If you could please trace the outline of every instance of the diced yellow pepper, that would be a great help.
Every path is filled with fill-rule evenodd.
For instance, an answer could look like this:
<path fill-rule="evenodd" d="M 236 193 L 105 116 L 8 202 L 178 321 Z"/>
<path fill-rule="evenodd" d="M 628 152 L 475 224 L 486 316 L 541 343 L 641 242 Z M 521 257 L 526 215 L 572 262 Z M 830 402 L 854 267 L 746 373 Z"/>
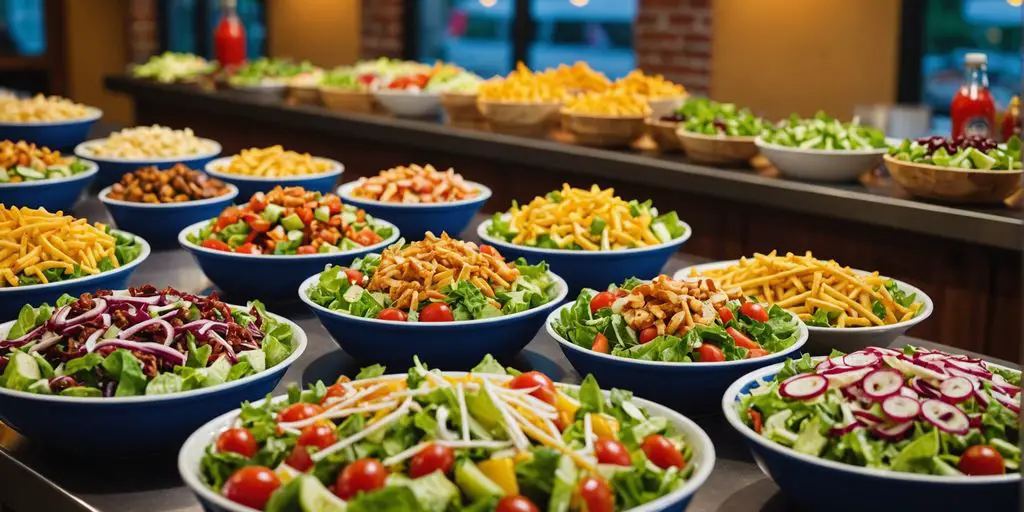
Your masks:
<path fill-rule="evenodd" d="M 615 418 L 601 414 L 594 414 L 591 419 L 594 434 L 599 438 L 604 438 L 617 439 L 620 425 Z"/>
<path fill-rule="evenodd" d="M 579 407 L 569 401 L 565 396 L 560 393 L 557 396 L 555 406 L 559 411 L 563 411 L 567 413 L 574 418 Z"/>
<path fill-rule="evenodd" d="M 481 472 L 505 491 L 507 496 L 515 496 L 519 494 L 519 489 L 514 468 L 514 462 L 512 458 L 504 457 L 502 458 L 490 459 L 479 462 L 477 465 Z"/>

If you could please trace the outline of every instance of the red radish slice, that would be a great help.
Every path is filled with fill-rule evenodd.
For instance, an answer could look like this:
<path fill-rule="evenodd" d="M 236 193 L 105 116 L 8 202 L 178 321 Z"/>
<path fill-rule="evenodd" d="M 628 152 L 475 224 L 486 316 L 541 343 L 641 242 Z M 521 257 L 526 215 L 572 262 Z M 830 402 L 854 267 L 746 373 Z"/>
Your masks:
<path fill-rule="evenodd" d="M 987 409 L 990 404 L 990 399 L 987 391 L 981 388 L 976 388 L 974 394 L 975 399 L 980 407 L 983 409 Z"/>
<path fill-rule="evenodd" d="M 859 367 L 874 366 L 880 362 L 881 358 L 876 354 L 864 351 L 859 351 L 848 354 L 843 357 L 843 363 L 848 366 L 853 367 Z"/>
<path fill-rule="evenodd" d="M 842 389 L 843 394 L 849 398 L 853 400 L 857 400 L 865 403 L 869 403 L 873 401 L 871 398 L 866 395 L 861 387 L 856 385 L 848 386 Z"/>
<path fill-rule="evenodd" d="M 882 408 L 886 415 L 895 421 L 900 422 L 904 422 L 909 421 L 917 417 L 921 410 L 920 404 L 916 400 L 906 397 L 897 395 L 886 398 L 882 403 Z"/>
<path fill-rule="evenodd" d="M 973 387 L 976 389 L 980 387 L 980 378 L 974 375 L 961 370 L 955 367 L 949 366 L 951 367 L 947 367 L 947 371 L 951 377 L 961 377 L 965 378 L 971 382 Z"/>
<path fill-rule="evenodd" d="M 969 420 L 965 413 L 956 407 L 940 400 L 930 399 L 921 404 L 921 415 L 928 421 L 944 432 L 960 435 L 966 434 L 970 427 Z"/>
<path fill-rule="evenodd" d="M 820 362 L 815 366 L 815 370 L 819 373 L 826 370 L 837 367 L 845 367 L 842 357 L 836 357 L 838 358 L 826 359 Z"/>
<path fill-rule="evenodd" d="M 905 386 L 900 389 L 900 395 L 915 400 L 919 400 L 920 396 L 917 391 L 909 387 Z"/>
<path fill-rule="evenodd" d="M 854 410 L 853 415 L 863 424 L 869 427 L 877 425 L 883 422 L 883 418 L 881 418 L 869 412 L 860 410 Z"/>
<path fill-rule="evenodd" d="M 988 379 L 992 379 L 992 374 L 979 363 L 972 363 L 954 359 L 948 359 L 947 364 L 961 370 L 976 376 Z"/>
<path fill-rule="evenodd" d="M 829 435 L 836 437 L 840 437 L 856 429 L 861 427 L 862 425 L 856 421 L 854 421 L 845 425 L 839 425 L 830 429 Z"/>
<path fill-rule="evenodd" d="M 906 422 L 887 426 L 877 426 L 871 429 L 871 432 L 877 437 L 888 440 L 898 440 L 904 437 L 913 427 L 914 423 L 912 422 Z"/>
<path fill-rule="evenodd" d="M 911 389 L 917 393 L 922 397 L 929 398 L 936 398 L 940 395 L 922 384 L 927 381 L 925 381 L 919 377 L 913 377 L 908 383 Z"/>
<path fill-rule="evenodd" d="M 945 362 L 948 358 L 948 356 L 942 353 L 932 352 L 934 353 L 921 353 L 915 354 L 915 359 L 928 362 L 934 363 Z"/>
<path fill-rule="evenodd" d="M 885 356 L 883 359 L 888 365 L 904 373 L 921 377 L 925 379 L 939 381 L 943 380 L 949 376 L 944 371 L 940 372 L 934 370 L 916 363 L 904 356 L 897 357 Z"/>
<path fill-rule="evenodd" d="M 819 375 L 808 374 L 799 376 L 795 378 L 788 379 L 780 385 L 779 392 L 784 397 L 804 400 L 813 398 L 822 394 L 827 390 L 829 383 L 828 379 Z"/>
<path fill-rule="evenodd" d="M 1020 387 L 1007 382 L 1003 376 L 998 374 L 993 374 L 992 382 L 994 386 L 998 388 L 1007 394 L 1011 396 L 1015 395 L 1021 391 Z"/>
<path fill-rule="evenodd" d="M 983 415 L 979 413 L 971 415 L 968 416 L 969 422 L 971 428 L 979 428 L 979 429 L 983 427 L 983 423 L 982 419 Z"/>
<path fill-rule="evenodd" d="M 902 355 L 902 352 L 893 349 L 882 347 L 868 347 L 863 350 L 871 352 L 883 357 L 888 356 L 898 356 Z"/>
<path fill-rule="evenodd" d="M 994 398 L 1003 405 L 1017 413 L 1021 412 L 1020 411 L 1020 405 L 1019 401 L 1015 400 L 1004 394 L 993 390 L 991 393 L 992 397 Z"/>
<path fill-rule="evenodd" d="M 903 376 L 901 372 L 891 369 L 881 369 L 872 371 L 863 378 L 862 386 L 865 394 L 869 397 L 875 400 L 880 400 L 898 393 L 903 384 Z"/>
<path fill-rule="evenodd" d="M 964 377 L 953 377 L 942 382 L 939 389 L 943 400 L 955 404 L 963 401 L 969 398 L 972 394 L 974 390 L 974 385 L 971 381 Z"/>
<path fill-rule="evenodd" d="M 826 377 L 831 385 L 836 387 L 843 388 L 858 383 L 868 374 L 874 370 L 868 366 L 863 368 L 834 368 L 821 373 Z"/>

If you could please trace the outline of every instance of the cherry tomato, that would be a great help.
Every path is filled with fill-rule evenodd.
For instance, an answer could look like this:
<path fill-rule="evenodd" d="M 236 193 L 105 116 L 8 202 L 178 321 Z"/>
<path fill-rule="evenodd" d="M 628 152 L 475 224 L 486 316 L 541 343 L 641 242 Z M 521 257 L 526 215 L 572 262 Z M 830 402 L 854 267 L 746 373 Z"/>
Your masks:
<path fill-rule="evenodd" d="M 761 349 L 762 347 L 757 343 L 733 327 L 727 327 L 726 330 L 737 346 L 749 349 Z"/>
<path fill-rule="evenodd" d="M 407 322 L 408 316 L 404 311 L 394 308 L 388 308 L 380 311 L 378 315 L 378 319 L 392 321 L 403 322 Z"/>
<path fill-rule="evenodd" d="M 278 413 L 277 422 L 289 423 L 303 420 L 321 413 L 324 409 L 319 405 L 308 403 L 297 403 L 289 407 Z"/>
<path fill-rule="evenodd" d="M 253 232 L 265 232 L 269 231 L 270 227 L 270 222 L 265 219 L 261 218 L 257 218 L 249 222 L 249 225 Z"/>
<path fill-rule="evenodd" d="M 719 317 L 723 324 L 728 324 L 727 323 L 735 318 L 731 310 L 727 307 L 723 306 L 723 307 L 719 308 L 717 312 Z"/>
<path fill-rule="evenodd" d="M 645 438 L 641 446 L 643 451 L 649 460 L 657 466 L 663 469 L 674 467 L 681 469 L 685 466 L 685 460 L 680 452 L 671 441 L 660 435 L 654 434 Z"/>
<path fill-rule="evenodd" d="M 219 435 L 216 441 L 216 447 L 219 452 L 233 452 L 250 459 L 258 450 L 258 445 L 251 432 L 244 428 L 232 428 L 225 431 Z"/>
<path fill-rule="evenodd" d="M 420 322 L 449 322 L 454 321 L 453 313 L 447 304 L 442 302 L 435 302 L 428 305 L 420 312 L 419 319 Z"/>
<path fill-rule="evenodd" d="M 238 470 L 227 479 L 222 489 L 222 494 L 231 501 L 257 509 L 263 510 L 271 495 L 281 484 L 279 478 L 271 469 L 261 466 L 247 466 Z"/>
<path fill-rule="evenodd" d="M 481 244 L 479 247 L 481 253 L 489 255 L 494 257 L 500 260 L 504 260 L 504 258 L 493 246 L 485 244 Z"/>
<path fill-rule="evenodd" d="M 345 396 L 346 392 L 341 384 L 336 383 L 328 387 L 323 398 L 321 400 L 321 405 L 327 402 L 329 398 L 341 398 Z"/>
<path fill-rule="evenodd" d="M 365 277 L 363 273 L 356 269 L 348 268 L 344 272 L 350 283 L 362 285 L 364 281 Z"/>
<path fill-rule="evenodd" d="M 241 245 L 234 250 L 235 253 L 246 254 L 259 254 L 261 253 L 260 249 L 253 244 L 248 242 Z"/>
<path fill-rule="evenodd" d="M 644 344 L 654 339 L 657 335 L 657 327 L 651 326 L 641 330 L 638 336 L 640 344 Z"/>
<path fill-rule="evenodd" d="M 768 321 L 769 317 L 767 310 L 760 304 L 755 302 L 746 302 L 740 306 L 739 312 L 745 316 L 759 322 L 764 322 Z"/>
<path fill-rule="evenodd" d="M 312 254 L 316 254 L 316 249 L 311 245 L 300 245 L 296 250 L 296 255 Z"/>
<path fill-rule="evenodd" d="M 314 464 L 306 447 L 297 444 L 293 448 L 289 455 L 285 458 L 284 463 L 296 470 L 301 472 L 305 472 L 313 466 Z"/>
<path fill-rule="evenodd" d="M 579 486 L 579 494 L 586 506 L 587 512 L 613 512 L 614 508 L 614 495 L 609 485 L 604 479 L 594 476 L 589 476 L 581 480 Z"/>
<path fill-rule="evenodd" d="M 597 333 L 595 337 L 591 349 L 597 352 L 608 354 L 610 350 L 609 341 L 606 336 L 602 333 Z"/>
<path fill-rule="evenodd" d="M 975 445 L 968 448 L 961 457 L 957 468 L 962 472 L 968 475 L 996 475 L 1005 473 L 1005 463 L 1001 454 L 995 449 L 988 445 Z"/>
<path fill-rule="evenodd" d="M 253 211 L 258 213 L 263 211 L 266 207 L 267 203 L 264 192 L 256 192 L 250 199 L 248 203 L 249 209 Z"/>
<path fill-rule="evenodd" d="M 498 503 L 495 512 L 539 512 L 539 510 L 535 504 L 528 498 L 524 496 L 519 495 L 515 496 L 507 496 L 501 499 Z"/>
<path fill-rule="evenodd" d="M 606 438 L 601 438 L 594 441 L 594 449 L 598 462 L 604 464 L 610 464 L 622 466 L 629 466 L 631 463 L 630 455 L 626 447 L 620 442 L 614 439 Z"/>
<path fill-rule="evenodd" d="M 601 309 L 611 306 L 616 299 L 615 294 L 605 291 L 596 294 L 590 301 L 590 308 L 592 313 L 595 313 Z"/>
<path fill-rule="evenodd" d="M 746 357 L 748 359 L 752 359 L 766 356 L 771 353 L 761 348 L 755 348 L 749 350 Z"/>
<path fill-rule="evenodd" d="M 219 240 L 213 239 L 208 239 L 202 241 L 200 245 L 205 248 L 222 251 L 231 252 L 232 250 L 230 246 L 226 243 Z"/>
<path fill-rule="evenodd" d="M 427 475 L 435 471 L 440 470 L 447 474 L 453 468 L 455 461 L 455 454 L 452 448 L 434 443 L 430 443 L 411 458 L 409 468 L 409 476 L 416 478 Z"/>
<path fill-rule="evenodd" d="M 550 404 L 554 404 L 556 399 L 556 392 L 554 383 L 549 377 L 542 373 L 537 371 L 530 371 L 521 374 L 512 379 L 508 386 L 513 389 L 525 389 L 539 387 L 530 394 L 538 399 Z"/>
<path fill-rule="evenodd" d="M 761 413 L 755 409 L 751 408 L 747 410 L 748 417 L 750 418 L 754 431 L 759 434 L 761 433 L 763 424 L 763 419 Z"/>
<path fill-rule="evenodd" d="M 314 446 L 322 450 L 334 444 L 337 440 L 334 429 L 324 424 L 313 424 L 303 428 L 297 441 L 297 445 L 306 446 Z"/>
<path fill-rule="evenodd" d="M 709 343 L 705 343 L 698 349 L 699 359 L 700 362 L 718 362 L 725 361 L 725 357 L 721 349 L 714 345 Z"/>
<path fill-rule="evenodd" d="M 353 238 L 354 241 L 359 244 L 365 246 L 373 245 L 382 241 L 382 237 L 369 228 L 365 227 L 357 233 Z"/>
<path fill-rule="evenodd" d="M 335 484 L 334 493 L 341 498 L 347 500 L 353 497 L 360 492 L 369 492 L 383 487 L 389 472 L 378 459 L 367 458 L 357 460 L 345 467 L 339 475 Z"/>

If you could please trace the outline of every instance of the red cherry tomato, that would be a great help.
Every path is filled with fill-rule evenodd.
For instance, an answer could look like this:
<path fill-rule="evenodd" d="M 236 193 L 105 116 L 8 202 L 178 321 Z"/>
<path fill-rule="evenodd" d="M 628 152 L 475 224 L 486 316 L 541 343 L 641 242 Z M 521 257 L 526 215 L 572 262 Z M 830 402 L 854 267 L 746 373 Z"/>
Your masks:
<path fill-rule="evenodd" d="M 378 315 L 378 319 L 392 321 L 403 322 L 407 322 L 408 316 L 404 311 L 394 308 L 388 308 L 382 310 Z"/>
<path fill-rule="evenodd" d="M 245 243 L 237 247 L 234 251 L 235 253 L 246 254 L 259 254 L 261 253 L 260 249 L 251 243 Z"/>
<path fill-rule="evenodd" d="M 334 493 L 341 498 L 347 500 L 353 497 L 360 492 L 368 492 L 384 487 L 388 472 L 381 462 L 376 459 L 368 458 L 357 460 L 345 467 L 339 475 L 335 484 Z"/>
<path fill-rule="evenodd" d="M 264 232 L 269 231 L 270 227 L 270 222 L 265 219 L 261 218 L 257 218 L 249 222 L 249 225 L 253 232 Z"/>
<path fill-rule="evenodd" d="M 537 371 L 530 371 L 521 374 L 512 379 L 508 386 L 513 389 L 525 389 L 539 387 L 530 394 L 538 399 L 550 404 L 554 404 L 556 399 L 556 392 L 554 383 L 549 377 L 542 373 Z"/>
<path fill-rule="evenodd" d="M 278 413 L 277 420 L 279 422 L 287 423 L 299 421 L 306 419 L 321 413 L 324 409 L 318 405 L 310 403 L 297 403 L 289 407 Z"/>
<path fill-rule="evenodd" d="M 615 294 L 605 291 L 596 294 L 590 301 L 590 308 L 592 313 L 595 313 L 601 309 L 611 306 L 616 299 Z"/>
<path fill-rule="evenodd" d="M 317 250 L 311 245 L 301 245 L 296 250 L 296 255 L 312 254 L 316 254 Z"/>
<path fill-rule="evenodd" d="M 737 346 L 753 350 L 762 348 L 759 344 L 748 337 L 733 327 L 727 327 L 726 330 Z"/>
<path fill-rule="evenodd" d="M 594 476 L 589 476 L 581 480 L 579 486 L 579 494 L 586 506 L 587 512 L 613 512 L 614 508 L 614 495 L 609 485 L 604 479 Z"/>
<path fill-rule="evenodd" d="M 657 327 L 651 326 L 641 330 L 638 336 L 640 344 L 644 344 L 654 339 L 657 335 Z"/>
<path fill-rule="evenodd" d="M 453 313 L 447 304 L 442 302 L 435 302 L 428 305 L 420 312 L 419 319 L 420 322 L 449 322 L 454 321 Z"/>
<path fill-rule="evenodd" d="M 740 306 L 740 313 L 754 320 L 762 323 L 768 321 L 769 317 L 767 310 L 759 303 L 751 302 L 746 302 Z"/>
<path fill-rule="evenodd" d="M 500 260 L 504 260 L 504 258 L 493 246 L 485 244 L 481 244 L 479 247 L 481 253 L 489 255 L 494 257 Z"/>
<path fill-rule="evenodd" d="M 674 467 L 681 469 L 685 466 L 685 461 L 680 451 L 667 439 L 660 435 L 654 434 L 645 438 L 642 444 L 642 449 L 649 460 L 657 466 L 663 469 Z"/>
<path fill-rule="evenodd" d="M 258 450 L 258 445 L 254 437 L 251 432 L 244 428 L 232 428 L 225 431 L 219 435 L 216 441 L 216 447 L 219 452 L 233 452 L 250 459 Z"/>
<path fill-rule="evenodd" d="M 205 248 L 222 251 L 231 252 L 232 250 L 230 246 L 226 243 L 219 240 L 213 239 L 208 239 L 202 241 L 200 245 Z"/>
<path fill-rule="evenodd" d="M 363 285 L 365 278 L 364 274 L 360 271 L 355 269 L 345 269 L 345 274 L 350 282 L 350 283 L 354 284 Z"/>
<path fill-rule="evenodd" d="M 760 348 L 756 348 L 754 349 L 750 349 L 747 354 L 746 359 L 752 359 L 766 356 L 770 354 L 768 351 Z"/>
<path fill-rule="evenodd" d="M 271 469 L 261 466 L 247 466 L 240 469 L 230 476 L 222 488 L 222 493 L 227 499 L 240 504 L 260 510 L 263 510 L 273 492 L 279 487 L 281 483 L 278 477 Z"/>
<path fill-rule="evenodd" d="M 321 406 L 325 403 L 331 398 L 341 398 L 345 396 L 346 392 L 342 385 L 337 383 L 328 387 L 323 398 L 321 400 Z"/>
<path fill-rule="evenodd" d="M 1001 454 L 991 446 L 987 445 L 975 445 L 968 448 L 961 457 L 957 468 L 962 472 L 968 475 L 997 475 L 1005 473 L 1005 463 Z"/>
<path fill-rule="evenodd" d="M 539 512 L 539 510 L 535 504 L 528 498 L 524 496 L 519 495 L 515 496 L 507 496 L 501 499 L 498 503 L 495 512 Z"/>
<path fill-rule="evenodd" d="M 716 346 L 709 343 L 705 343 L 698 349 L 699 359 L 700 362 L 718 362 L 725 361 L 725 357 L 721 349 Z"/>
<path fill-rule="evenodd" d="M 440 470 L 444 473 L 450 472 L 455 462 L 455 454 L 452 448 L 434 443 L 430 443 L 411 458 L 409 468 L 409 476 L 416 478 L 427 475 L 435 471 Z"/>
<path fill-rule="evenodd" d="M 591 349 L 597 352 L 608 354 L 610 350 L 609 341 L 606 336 L 602 333 L 597 333 L 595 337 Z"/>
<path fill-rule="evenodd" d="M 306 447 L 297 444 L 292 450 L 289 455 L 285 458 L 284 463 L 296 470 L 301 472 L 305 472 L 311 468 L 314 464 Z"/>
<path fill-rule="evenodd" d="M 314 446 L 322 450 L 334 444 L 337 440 L 334 428 L 328 426 L 324 424 L 313 424 L 303 428 L 297 441 L 297 445 L 304 446 Z"/>
<path fill-rule="evenodd" d="M 614 439 L 606 438 L 599 438 L 594 443 L 595 454 L 599 463 L 623 466 L 629 466 L 631 463 L 630 455 L 626 447 L 620 442 Z"/>
<path fill-rule="evenodd" d="M 727 307 L 723 306 L 724 307 L 719 308 L 717 313 L 723 324 L 726 324 L 730 321 L 734 319 L 734 316 L 731 310 Z"/>

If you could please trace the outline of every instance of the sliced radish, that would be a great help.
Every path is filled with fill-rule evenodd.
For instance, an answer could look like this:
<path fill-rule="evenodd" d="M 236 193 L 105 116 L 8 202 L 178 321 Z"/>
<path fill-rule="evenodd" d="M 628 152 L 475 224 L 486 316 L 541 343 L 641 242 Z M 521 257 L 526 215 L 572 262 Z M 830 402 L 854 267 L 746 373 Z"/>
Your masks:
<path fill-rule="evenodd" d="M 884 356 L 884 361 L 890 366 L 905 373 L 920 377 L 924 379 L 939 381 L 943 380 L 949 376 L 944 372 L 937 372 L 932 369 L 916 364 L 911 360 L 902 357 Z"/>
<path fill-rule="evenodd" d="M 977 413 L 968 416 L 969 422 L 971 428 L 979 428 L 979 429 L 983 427 L 983 423 L 982 419 L 983 415 L 981 413 Z"/>
<path fill-rule="evenodd" d="M 894 349 L 883 347 L 868 347 L 863 350 L 875 353 L 885 357 L 887 355 L 892 356 L 898 356 L 903 353 Z"/>
<path fill-rule="evenodd" d="M 925 380 L 919 377 L 913 377 L 909 382 L 910 387 L 920 395 L 920 396 L 928 398 L 938 398 L 940 394 L 937 389 Z"/>
<path fill-rule="evenodd" d="M 992 379 L 992 373 L 986 369 L 979 363 L 966 362 L 961 360 L 953 359 L 948 359 L 947 364 L 961 370 L 976 376 L 988 379 Z"/>
<path fill-rule="evenodd" d="M 829 383 L 828 379 L 819 375 L 807 374 L 788 379 L 781 384 L 779 390 L 780 395 L 789 398 L 793 398 L 803 400 L 813 398 L 822 394 L 827 390 Z"/>
<path fill-rule="evenodd" d="M 987 409 L 990 404 L 990 398 L 988 392 L 981 388 L 976 388 L 974 393 L 975 399 L 980 407 L 983 409 Z"/>
<path fill-rule="evenodd" d="M 923 354 L 919 353 L 915 355 L 915 359 L 931 363 L 944 363 L 948 358 L 948 356 L 942 353 L 933 352 L 935 353 L 927 353 Z"/>
<path fill-rule="evenodd" d="M 856 385 L 851 385 L 853 386 L 848 386 L 842 389 L 843 394 L 847 396 L 848 398 L 866 403 L 869 403 L 873 401 L 871 398 L 866 395 L 861 387 Z"/>
<path fill-rule="evenodd" d="M 865 367 L 861 368 L 833 368 L 822 373 L 828 380 L 831 385 L 842 388 L 858 383 L 868 374 L 875 370 L 870 367 Z"/>
<path fill-rule="evenodd" d="M 882 408 L 886 415 L 895 421 L 900 422 L 904 422 L 909 421 L 917 417 L 921 410 L 921 405 L 915 400 L 904 396 L 896 395 L 887 397 L 881 404 Z"/>
<path fill-rule="evenodd" d="M 846 424 L 842 425 L 838 425 L 830 429 L 829 434 L 835 437 L 840 437 L 856 429 L 861 427 L 862 425 L 856 421 Z"/>
<path fill-rule="evenodd" d="M 909 398 L 916 400 L 919 400 L 920 396 L 917 391 L 909 387 L 905 386 L 900 389 L 900 395 Z"/>
<path fill-rule="evenodd" d="M 981 379 L 974 375 L 964 371 L 952 366 L 951 366 L 946 369 L 951 377 L 961 377 L 965 378 L 970 381 L 975 389 L 979 388 Z"/>
<path fill-rule="evenodd" d="M 996 399 L 998 402 L 1014 411 L 1016 413 L 1020 413 L 1020 402 L 1002 393 L 993 390 L 991 393 L 992 397 Z"/>
<path fill-rule="evenodd" d="M 860 367 L 873 366 L 879 363 L 881 359 L 879 355 L 869 352 L 863 351 L 859 351 L 848 354 L 843 357 L 843 362 L 846 366 L 855 367 Z"/>
<path fill-rule="evenodd" d="M 872 371 L 863 378 L 862 386 L 865 394 L 869 397 L 875 400 L 880 400 L 898 393 L 903 384 L 903 374 L 897 370 L 889 369 L 881 369 Z"/>
<path fill-rule="evenodd" d="M 832 368 L 839 367 L 846 367 L 843 363 L 843 357 L 836 357 L 838 358 L 826 359 L 821 361 L 815 366 L 815 370 L 819 373 Z"/>
<path fill-rule="evenodd" d="M 898 440 L 904 437 L 913 427 L 914 423 L 912 422 L 905 422 L 892 425 L 882 426 L 877 426 L 871 429 L 871 432 L 877 437 L 888 440 Z"/>
<path fill-rule="evenodd" d="M 971 381 L 964 377 L 952 377 L 941 383 L 939 390 L 943 400 L 955 404 L 963 401 L 969 398 L 972 394 L 974 390 L 974 385 Z"/>
<path fill-rule="evenodd" d="M 877 425 L 883 422 L 883 418 L 881 418 L 867 411 L 859 410 L 854 410 L 853 415 L 863 424 L 869 427 Z"/>
<path fill-rule="evenodd" d="M 1008 395 L 1013 396 L 1021 391 L 1021 387 L 1012 384 L 1005 380 L 1004 376 L 997 374 L 993 374 L 992 381 L 993 385 L 1001 390 Z"/>
<path fill-rule="evenodd" d="M 970 422 L 966 414 L 956 407 L 952 405 L 942 401 L 934 399 L 925 400 L 921 405 L 921 415 L 928 421 L 944 432 L 960 435 L 966 434 L 970 427 Z"/>

